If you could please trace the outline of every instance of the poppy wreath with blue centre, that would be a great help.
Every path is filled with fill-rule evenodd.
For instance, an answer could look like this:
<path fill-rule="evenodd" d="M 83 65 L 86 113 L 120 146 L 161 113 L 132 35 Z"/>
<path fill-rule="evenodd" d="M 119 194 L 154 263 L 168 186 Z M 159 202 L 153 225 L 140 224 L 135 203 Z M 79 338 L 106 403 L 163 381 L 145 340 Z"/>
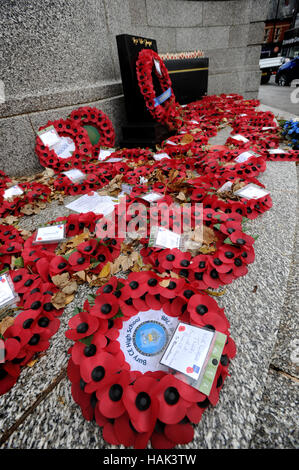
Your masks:
<path fill-rule="evenodd" d="M 155 51 L 148 49 L 142 49 L 139 54 L 136 63 L 136 71 L 137 79 L 141 94 L 143 95 L 145 102 L 147 108 L 155 120 L 167 126 L 172 130 L 177 129 L 181 126 L 180 115 L 180 106 L 176 103 L 168 71 L 164 63 Z M 170 96 L 167 100 L 160 104 L 156 102 L 156 93 L 153 81 L 152 73 L 155 73 L 163 93 L 170 89 Z M 161 75 L 154 66 L 154 60 L 160 65 Z"/>
<path fill-rule="evenodd" d="M 60 137 L 68 137 L 72 139 L 75 145 L 75 149 L 70 157 L 66 158 L 60 158 L 53 149 L 51 150 L 46 144 L 45 146 L 39 136 L 36 137 L 36 142 L 35 151 L 39 159 L 39 161 L 42 166 L 51 168 L 57 173 L 69 170 L 73 168 L 80 168 L 81 165 L 93 159 L 92 148 L 87 131 L 78 123 L 72 119 L 49 121 L 46 125 L 39 128 L 40 131 L 50 126 L 54 127 Z"/>
<path fill-rule="evenodd" d="M 92 145 L 92 152 L 93 158 L 97 159 L 100 151 L 101 147 L 113 147 L 115 143 L 115 132 L 112 123 L 107 115 L 102 111 L 95 107 L 84 106 L 74 110 L 70 114 L 69 118 L 76 122 L 76 125 L 85 126 L 91 126 L 97 129 L 99 133 L 99 138 L 98 142 Z"/>
<path fill-rule="evenodd" d="M 230 360 L 235 356 L 236 348 L 229 332 L 229 323 L 223 311 L 211 297 L 201 292 L 183 279 L 163 278 L 150 271 L 144 271 L 139 273 L 131 273 L 126 280 L 113 278 L 98 290 L 93 300 L 87 300 L 82 310 L 76 313 L 70 321 L 66 337 L 74 342 L 69 351 L 71 356 L 68 365 L 68 377 L 71 382 L 73 399 L 80 407 L 84 418 L 89 421 L 95 420 L 102 429 L 103 438 L 110 444 L 144 449 L 150 441 L 153 448 L 170 448 L 192 441 L 194 434 L 194 424 L 198 424 L 205 409 L 210 405 L 215 406 L 228 371 Z M 207 396 L 167 372 L 160 370 L 149 370 L 144 373 L 132 369 L 121 349 L 118 338 L 126 320 L 151 309 L 162 310 L 168 317 L 177 317 L 179 321 L 193 325 L 219 331 L 227 335 L 227 340 L 217 370 L 210 394 Z"/>

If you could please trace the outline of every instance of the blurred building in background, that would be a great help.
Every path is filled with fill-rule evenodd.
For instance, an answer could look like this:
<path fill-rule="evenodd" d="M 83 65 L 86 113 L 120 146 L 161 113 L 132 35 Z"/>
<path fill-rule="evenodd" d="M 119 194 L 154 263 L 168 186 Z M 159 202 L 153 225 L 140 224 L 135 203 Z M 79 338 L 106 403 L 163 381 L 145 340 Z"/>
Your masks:
<path fill-rule="evenodd" d="M 261 53 L 261 58 L 275 57 L 279 55 L 286 57 L 296 57 L 299 53 L 299 0 L 271 0 L 269 4 L 267 16 Z"/>

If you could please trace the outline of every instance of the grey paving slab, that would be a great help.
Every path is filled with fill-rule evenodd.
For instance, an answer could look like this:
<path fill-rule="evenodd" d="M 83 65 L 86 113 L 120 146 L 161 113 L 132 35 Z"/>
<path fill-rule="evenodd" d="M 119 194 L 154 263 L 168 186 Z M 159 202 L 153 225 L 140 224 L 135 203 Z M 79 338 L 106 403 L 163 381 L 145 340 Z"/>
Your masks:
<path fill-rule="evenodd" d="M 282 119 L 298 119 L 299 115 L 299 104 L 291 101 L 291 93 L 296 89 L 292 87 L 281 87 L 277 85 L 273 81 L 272 76 L 268 84 L 260 86 L 257 98 L 260 100 L 261 104 L 260 109 L 272 111 L 277 116 Z"/>
<path fill-rule="evenodd" d="M 299 443 L 298 408 L 299 402 L 298 397 L 299 383 L 284 375 L 278 373 L 274 371 L 270 371 L 267 381 L 263 397 L 263 407 L 260 408 L 257 418 L 253 437 L 251 443 L 250 448 L 255 449 L 299 449 Z"/>
<path fill-rule="evenodd" d="M 299 378 L 299 341 L 298 324 L 299 316 L 298 297 L 299 275 L 298 262 L 299 244 L 298 215 L 299 209 L 297 205 L 297 224 L 295 236 L 295 245 L 289 279 L 288 278 L 287 293 L 283 308 L 283 313 L 280 324 L 277 340 L 271 361 L 272 365 L 278 369 L 288 373 L 294 377 Z M 297 173 L 299 173 L 299 168 L 297 165 Z"/>

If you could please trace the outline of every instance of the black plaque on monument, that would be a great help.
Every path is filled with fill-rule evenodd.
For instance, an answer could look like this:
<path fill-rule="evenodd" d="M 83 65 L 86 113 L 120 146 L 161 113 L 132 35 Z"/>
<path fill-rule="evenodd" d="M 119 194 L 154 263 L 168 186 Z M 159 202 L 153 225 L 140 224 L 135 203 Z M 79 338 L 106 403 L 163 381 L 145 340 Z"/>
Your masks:
<path fill-rule="evenodd" d="M 137 79 L 136 70 L 136 62 L 140 51 L 146 48 L 151 49 L 157 52 L 156 40 L 131 35 L 123 34 L 116 37 L 122 81 L 127 119 L 127 124 L 122 127 L 123 139 L 120 145 L 127 148 L 140 147 L 146 147 L 155 148 L 155 145 L 159 143 L 170 135 L 169 129 L 155 121 L 146 107 L 144 99 L 140 91 Z"/>
<path fill-rule="evenodd" d="M 207 94 L 208 84 L 208 72 L 209 58 L 184 58 L 186 59 L 168 60 L 164 60 L 164 63 L 167 69 L 171 79 L 173 91 L 177 101 L 180 105 L 187 104 L 200 99 Z"/>

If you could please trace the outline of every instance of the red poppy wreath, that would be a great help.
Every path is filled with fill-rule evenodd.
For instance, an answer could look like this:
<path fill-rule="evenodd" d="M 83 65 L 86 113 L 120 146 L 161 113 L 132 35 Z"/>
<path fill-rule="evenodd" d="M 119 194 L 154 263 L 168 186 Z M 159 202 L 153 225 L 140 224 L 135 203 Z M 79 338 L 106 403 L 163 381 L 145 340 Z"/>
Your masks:
<path fill-rule="evenodd" d="M 92 157 L 92 148 L 87 131 L 78 123 L 74 120 L 68 119 L 64 120 L 60 119 L 55 121 L 50 121 L 44 126 L 40 127 L 36 140 L 36 145 L 35 150 L 40 162 L 42 166 L 51 168 L 57 173 L 68 170 L 72 168 L 80 168 L 82 164 L 88 162 Z M 60 139 L 49 140 L 50 146 L 45 144 L 42 139 L 41 131 L 46 131 L 47 129 L 53 135 L 57 133 Z M 51 145 L 52 141 L 55 144 Z"/>
<path fill-rule="evenodd" d="M 115 142 L 115 132 L 112 124 L 110 120 L 106 114 L 102 111 L 94 107 L 85 106 L 72 111 L 70 118 L 78 124 L 83 127 L 88 126 L 94 127 L 99 134 L 98 141 L 92 145 L 92 153 L 93 157 L 97 159 L 100 151 L 101 147 L 113 147 Z"/>
<path fill-rule="evenodd" d="M 0 225 L 0 267 L 5 269 L 9 275 L 16 296 L 17 314 L 15 315 L 16 307 L 11 310 L 15 312 L 0 335 L 0 357 L 4 357 L 4 362 L 0 364 L 0 395 L 5 394 L 14 386 L 21 372 L 21 367 L 27 364 L 36 354 L 48 349 L 50 339 L 58 330 L 60 323 L 57 317 L 63 313 L 65 304 L 55 303 L 54 296 L 61 293 L 62 286 L 57 284 L 56 276 L 65 275 L 68 286 L 68 295 L 74 288 L 70 279 L 78 272 L 83 270 L 90 273 L 99 273 L 106 264 L 116 258 L 120 252 L 120 241 L 108 239 L 100 241 L 95 238 L 80 238 L 86 228 L 93 232 L 99 217 L 90 212 L 85 214 L 72 214 L 66 218 L 58 218 L 55 222 L 65 223 L 65 229 L 66 237 L 79 237 L 80 243 L 66 255 L 55 254 L 59 243 L 53 243 L 45 245 L 34 244 L 35 232 L 24 242 L 19 233 L 15 227 Z M 11 263 L 12 255 L 22 260 L 22 267 L 16 269 L 17 263 L 11 270 Z M 2 312 L 6 314 L 6 309 Z"/>
<path fill-rule="evenodd" d="M 198 424 L 205 409 L 210 405 L 216 405 L 220 391 L 227 376 L 230 359 L 235 356 L 236 348 L 229 332 L 229 323 L 223 311 L 211 297 L 202 293 L 182 279 L 162 278 L 152 272 L 144 272 L 138 273 L 130 273 L 127 280 L 113 278 L 98 290 L 95 298 L 85 302 L 83 310 L 77 312 L 69 322 L 69 329 L 66 333 L 67 337 L 76 343 L 68 350 L 71 355 L 68 365 L 68 376 L 72 384 L 72 394 L 75 401 L 80 407 L 84 418 L 89 421 L 94 419 L 102 429 L 103 438 L 111 444 L 144 449 L 150 441 L 153 448 L 172 448 L 179 444 L 185 444 L 193 440 L 194 432 L 193 424 Z M 167 367 L 161 365 L 159 359 L 166 347 L 170 333 L 178 326 L 179 322 L 196 326 L 210 331 L 223 333 L 226 337 L 224 348 L 208 395 L 190 386 L 182 374 L 172 375 Z"/>
<path fill-rule="evenodd" d="M 176 102 L 167 68 L 157 53 L 148 49 L 144 49 L 140 51 L 136 65 L 136 71 L 139 88 L 145 100 L 146 107 L 155 119 L 159 122 L 166 125 L 172 130 L 177 129 L 181 126 L 182 122 L 179 118 L 180 116 L 179 106 Z M 154 86 L 152 73 L 154 73 L 158 80 L 162 93 L 157 97 Z"/>
<path fill-rule="evenodd" d="M 22 216 L 29 210 L 31 210 L 40 203 L 42 204 L 48 201 L 48 198 L 51 194 L 51 189 L 47 185 L 35 182 L 23 182 L 9 188 L 7 187 L 0 188 L 0 217 L 6 217 L 10 215 L 17 216 Z M 15 189 L 18 191 L 10 192 Z"/>

